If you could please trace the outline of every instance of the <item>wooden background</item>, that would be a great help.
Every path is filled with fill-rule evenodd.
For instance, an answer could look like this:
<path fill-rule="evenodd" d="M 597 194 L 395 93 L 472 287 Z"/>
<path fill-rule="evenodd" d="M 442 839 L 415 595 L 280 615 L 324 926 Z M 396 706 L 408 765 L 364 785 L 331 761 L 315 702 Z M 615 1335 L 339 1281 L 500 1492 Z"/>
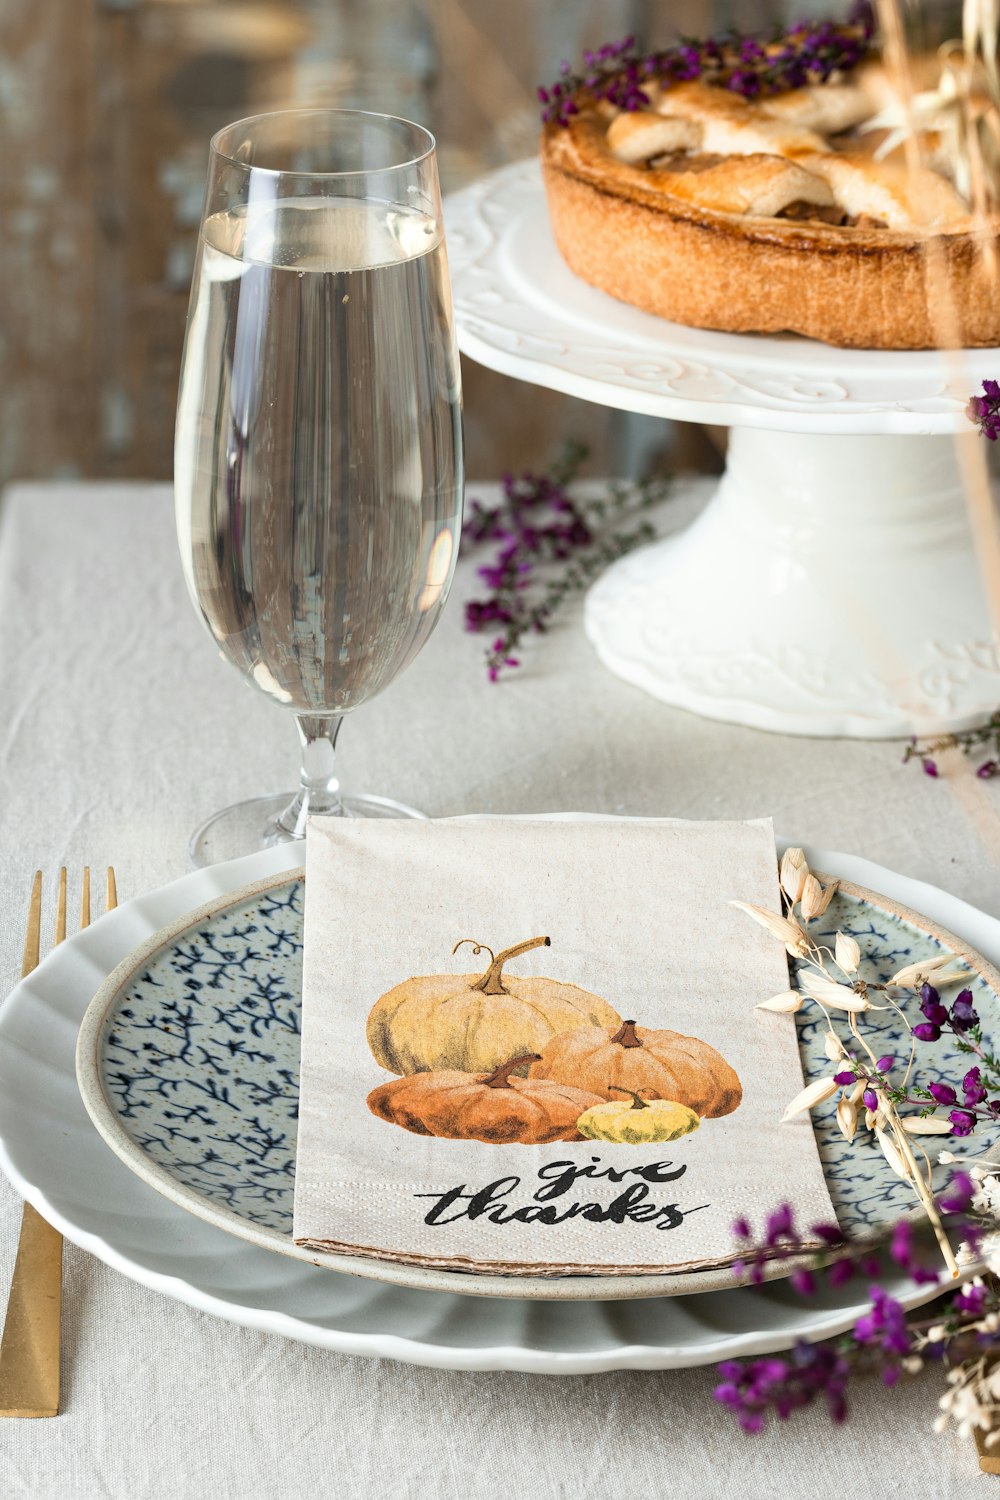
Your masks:
<path fill-rule="evenodd" d="M 12 478 L 74 476 L 169 477 L 178 367 L 209 135 L 230 119 L 281 106 L 341 105 L 388 110 L 426 122 L 437 133 L 445 191 L 491 167 L 534 152 L 539 122 L 534 87 L 556 75 L 559 60 L 633 31 L 650 44 L 731 24 L 756 25 L 784 13 L 782 4 L 672 0 L 0 0 L 0 484 Z M 625 470 L 629 452 L 667 442 L 669 427 L 642 428 L 608 412 L 497 376 L 465 363 L 468 472 L 479 477 L 545 460 L 564 436 L 587 433 L 597 471 Z M 673 431 L 688 463 L 711 455 L 707 442 L 694 428 Z"/>

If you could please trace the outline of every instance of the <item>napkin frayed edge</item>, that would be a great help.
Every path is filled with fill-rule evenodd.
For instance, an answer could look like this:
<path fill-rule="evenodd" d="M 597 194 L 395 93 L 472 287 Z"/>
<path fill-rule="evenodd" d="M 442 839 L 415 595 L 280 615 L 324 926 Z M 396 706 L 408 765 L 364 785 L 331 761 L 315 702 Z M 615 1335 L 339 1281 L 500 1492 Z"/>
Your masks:
<path fill-rule="evenodd" d="M 473 1260 L 460 1256 L 434 1256 L 392 1251 L 328 1239 L 306 1237 L 293 1239 L 299 1248 L 326 1254 L 358 1256 L 385 1262 L 434 1269 L 455 1269 L 474 1274 L 499 1274 L 513 1276 L 565 1277 L 575 1275 L 628 1276 L 657 1275 L 666 1276 L 683 1275 L 694 1271 L 720 1269 L 735 1265 L 740 1259 L 739 1255 L 654 1264 L 645 1263 L 629 1265 L 615 1264 L 559 1262 L 508 1262 L 493 1260 Z M 828 1247 L 817 1239 L 802 1242 L 803 1254 L 790 1257 L 784 1264 L 790 1274 L 811 1253 Z M 734 1288 L 746 1283 L 734 1274 Z"/>

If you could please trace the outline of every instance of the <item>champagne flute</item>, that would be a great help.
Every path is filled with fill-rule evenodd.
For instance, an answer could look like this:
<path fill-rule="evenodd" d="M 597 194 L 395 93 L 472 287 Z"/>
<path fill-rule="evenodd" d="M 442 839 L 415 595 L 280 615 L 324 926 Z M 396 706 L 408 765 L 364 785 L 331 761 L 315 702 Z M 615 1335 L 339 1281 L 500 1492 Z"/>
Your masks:
<path fill-rule="evenodd" d="M 453 328 L 434 139 L 423 127 L 390 116 L 326 108 L 260 115 L 228 126 L 214 137 L 187 325 L 176 428 L 175 483 L 178 539 L 188 590 L 204 624 L 224 655 L 251 684 L 295 717 L 302 749 L 299 791 L 245 801 L 214 815 L 191 839 L 191 858 L 200 865 L 304 835 L 308 814 L 391 817 L 423 815 L 385 797 L 342 794 L 335 773 L 335 746 L 343 717 L 382 690 L 414 659 L 434 628 L 451 585 L 460 532 L 463 480 L 460 374 Z"/>

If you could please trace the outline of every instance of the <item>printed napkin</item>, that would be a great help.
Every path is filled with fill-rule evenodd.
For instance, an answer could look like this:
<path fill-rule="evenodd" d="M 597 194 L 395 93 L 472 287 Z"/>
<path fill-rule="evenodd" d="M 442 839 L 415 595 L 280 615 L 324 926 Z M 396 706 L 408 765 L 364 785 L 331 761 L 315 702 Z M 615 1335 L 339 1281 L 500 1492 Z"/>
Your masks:
<path fill-rule="evenodd" d="M 315 820 L 308 833 L 301 1082 L 294 1230 L 299 1244 L 429 1265 L 512 1273 L 653 1273 L 723 1263 L 733 1258 L 732 1220 L 790 1200 L 806 1224 L 834 1218 L 808 1117 L 779 1125 L 784 1106 L 803 1086 L 792 1018 L 753 1009 L 757 1000 L 789 988 L 784 950 L 729 903 L 738 898 L 780 911 L 774 834 L 769 822 L 449 820 L 436 822 Z"/>

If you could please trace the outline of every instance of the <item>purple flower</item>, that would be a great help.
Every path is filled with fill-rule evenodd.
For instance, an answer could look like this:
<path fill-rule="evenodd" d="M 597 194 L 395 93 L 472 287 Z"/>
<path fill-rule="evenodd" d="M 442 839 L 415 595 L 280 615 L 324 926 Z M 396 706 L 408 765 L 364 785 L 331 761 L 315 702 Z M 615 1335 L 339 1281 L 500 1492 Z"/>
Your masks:
<path fill-rule="evenodd" d="M 868 1088 L 863 1091 L 862 1099 L 865 1105 L 868 1110 L 873 1112 L 877 1110 L 879 1106 L 878 1096 L 874 1090 Z"/>
<path fill-rule="evenodd" d="M 953 1029 L 957 1032 L 963 1032 L 977 1026 L 979 1022 L 979 1017 L 973 1006 L 973 999 L 971 991 L 966 989 L 957 996 L 951 1007 L 950 1018 Z"/>
<path fill-rule="evenodd" d="M 971 1108 L 987 1099 L 987 1090 L 981 1085 L 981 1070 L 977 1067 L 972 1067 L 963 1078 L 962 1086 L 965 1098 L 964 1103 Z"/>
<path fill-rule="evenodd" d="M 965 1214 L 971 1206 L 975 1195 L 975 1186 L 970 1176 L 960 1170 L 952 1174 L 949 1184 L 948 1195 L 939 1199 L 939 1207 L 942 1212 L 950 1214 Z"/>
<path fill-rule="evenodd" d="M 510 668 L 516 668 L 520 666 L 520 660 L 512 655 L 508 654 L 506 644 L 503 637 L 499 637 L 493 642 L 492 651 L 492 658 L 488 667 L 488 678 L 491 683 L 495 683 L 499 678 L 501 670 L 505 667 Z"/>
<path fill-rule="evenodd" d="M 882 1073 L 890 1073 L 895 1063 L 895 1058 L 891 1056 L 886 1056 L 879 1059 L 876 1064 L 877 1070 Z"/>
<path fill-rule="evenodd" d="M 844 1243 L 844 1233 L 838 1224 L 826 1223 L 818 1223 L 811 1226 L 810 1234 L 829 1246 L 837 1246 Z"/>
<path fill-rule="evenodd" d="M 750 1224 L 746 1218 L 739 1218 L 732 1224 L 732 1232 L 735 1237 L 742 1240 L 750 1240 L 752 1232 Z"/>
<path fill-rule="evenodd" d="M 929 984 L 923 984 L 921 991 L 921 1001 L 920 1008 L 926 1020 L 913 1028 L 913 1034 L 916 1039 L 923 1042 L 934 1042 L 940 1038 L 942 1027 L 949 1021 L 949 1013 L 946 1007 L 940 1003 L 940 994 L 935 987 Z"/>
<path fill-rule="evenodd" d="M 957 1109 L 950 1112 L 949 1117 L 952 1123 L 952 1134 L 958 1137 L 968 1136 L 974 1129 L 976 1121 L 974 1115 L 964 1110 Z"/>
<path fill-rule="evenodd" d="M 848 1070 L 844 1070 L 834 1075 L 834 1082 L 842 1086 L 846 1086 L 853 1085 L 856 1081 L 856 1074 L 852 1071 Z"/>
<path fill-rule="evenodd" d="M 907 1354 L 910 1348 L 910 1336 L 906 1324 L 906 1316 L 903 1307 L 880 1286 L 873 1286 L 870 1291 L 871 1310 L 856 1321 L 853 1332 L 855 1339 L 861 1344 L 878 1346 L 887 1353 L 899 1356 Z"/>
<path fill-rule="evenodd" d="M 980 779 L 991 779 L 997 775 L 1000 770 L 1000 762 L 994 759 L 989 759 L 981 764 L 977 769 L 976 774 Z"/>
<path fill-rule="evenodd" d="M 763 1428 L 768 1414 L 772 1413 L 783 1421 L 796 1410 L 809 1405 L 820 1396 L 825 1397 L 832 1420 L 840 1423 L 846 1415 L 845 1389 L 849 1373 L 847 1361 L 829 1346 L 798 1343 L 790 1360 L 767 1358 L 744 1362 L 726 1361 L 718 1367 L 722 1382 L 714 1391 L 715 1399 L 733 1410 L 744 1432 L 758 1432 Z"/>
<path fill-rule="evenodd" d="M 491 623 L 506 624 L 512 622 L 512 615 L 494 599 L 482 601 L 466 601 L 465 610 L 466 631 L 478 632 Z"/>
<path fill-rule="evenodd" d="M 952 1303 L 953 1309 L 963 1315 L 978 1319 L 983 1313 L 987 1299 L 987 1290 L 985 1286 L 981 1285 L 968 1285 L 961 1289 L 954 1297 Z"/>
<path fill-rule="evenodd" d="M 954 1088 L 947 1084 L 936 1082 L 931 1082 L 928 1087 L 929 1092 L 937 1103 L 944 1105 L 953 1105 L 957 1103 L 957 1094 Z"/>
<path fill-rule="evenodd" d="M 890 1257 L 919 1284 L 932 1284 L 939 1280 L 938 1272 L 922 1263 L 915 1251 L 913 1228 L 909 1220 L 899 1220 L 893 1227 L 889 1249 Z"/>
<path fill-rule="evenodd" d="M 940 1027 L 948 1021 L 948 1011 L 941 1003 L 939 993 L 936 988 L 929 984 L 924 984 L 921 989 L 921 1002 L 920 1009 L 924 1016 L 932 1025 Z"/>
<path fill-rule="evenodd" d="M 992 380 L 983 380 L 983 396 L 971 396 L 964 411 L 968 419 L 979 428 L 981 435 L 994 442 L 1000 434 L 1000 382 Z"/>
<path fill-rule="evenodd" d="M 903 1267 L 908 1268 L 911 1260 L 913 1235 L 911 1223 L 906 1220 L 899 1220 L 894 1224 L 890 1242 L 889 1252 L 893 1260 Z"/>
<path fill-rule="evenodd" d="M 784 1203 L 779 1208 L 768 1215 L 765 1227 L 765 1242 L 768 1248 L 775 1248 L 782 1239 L 795 1239 L 793 1212 L 790 1204 Z"/>
<path fill-rule="evenodd" d="M 933 779 L 939 777 L 939 771 L 936 762 L 927 755 L 922 758 L 922 768 L 925 774 Z"/>
<path fill-rule="evenodd" d="M 832 1263 L 828 1269 L 827 1278 L 830 1288 L 840 1287 L 853 1278 L 855 1271 L 854 1265 L 849 1259 L 843 1258 Z"/>

